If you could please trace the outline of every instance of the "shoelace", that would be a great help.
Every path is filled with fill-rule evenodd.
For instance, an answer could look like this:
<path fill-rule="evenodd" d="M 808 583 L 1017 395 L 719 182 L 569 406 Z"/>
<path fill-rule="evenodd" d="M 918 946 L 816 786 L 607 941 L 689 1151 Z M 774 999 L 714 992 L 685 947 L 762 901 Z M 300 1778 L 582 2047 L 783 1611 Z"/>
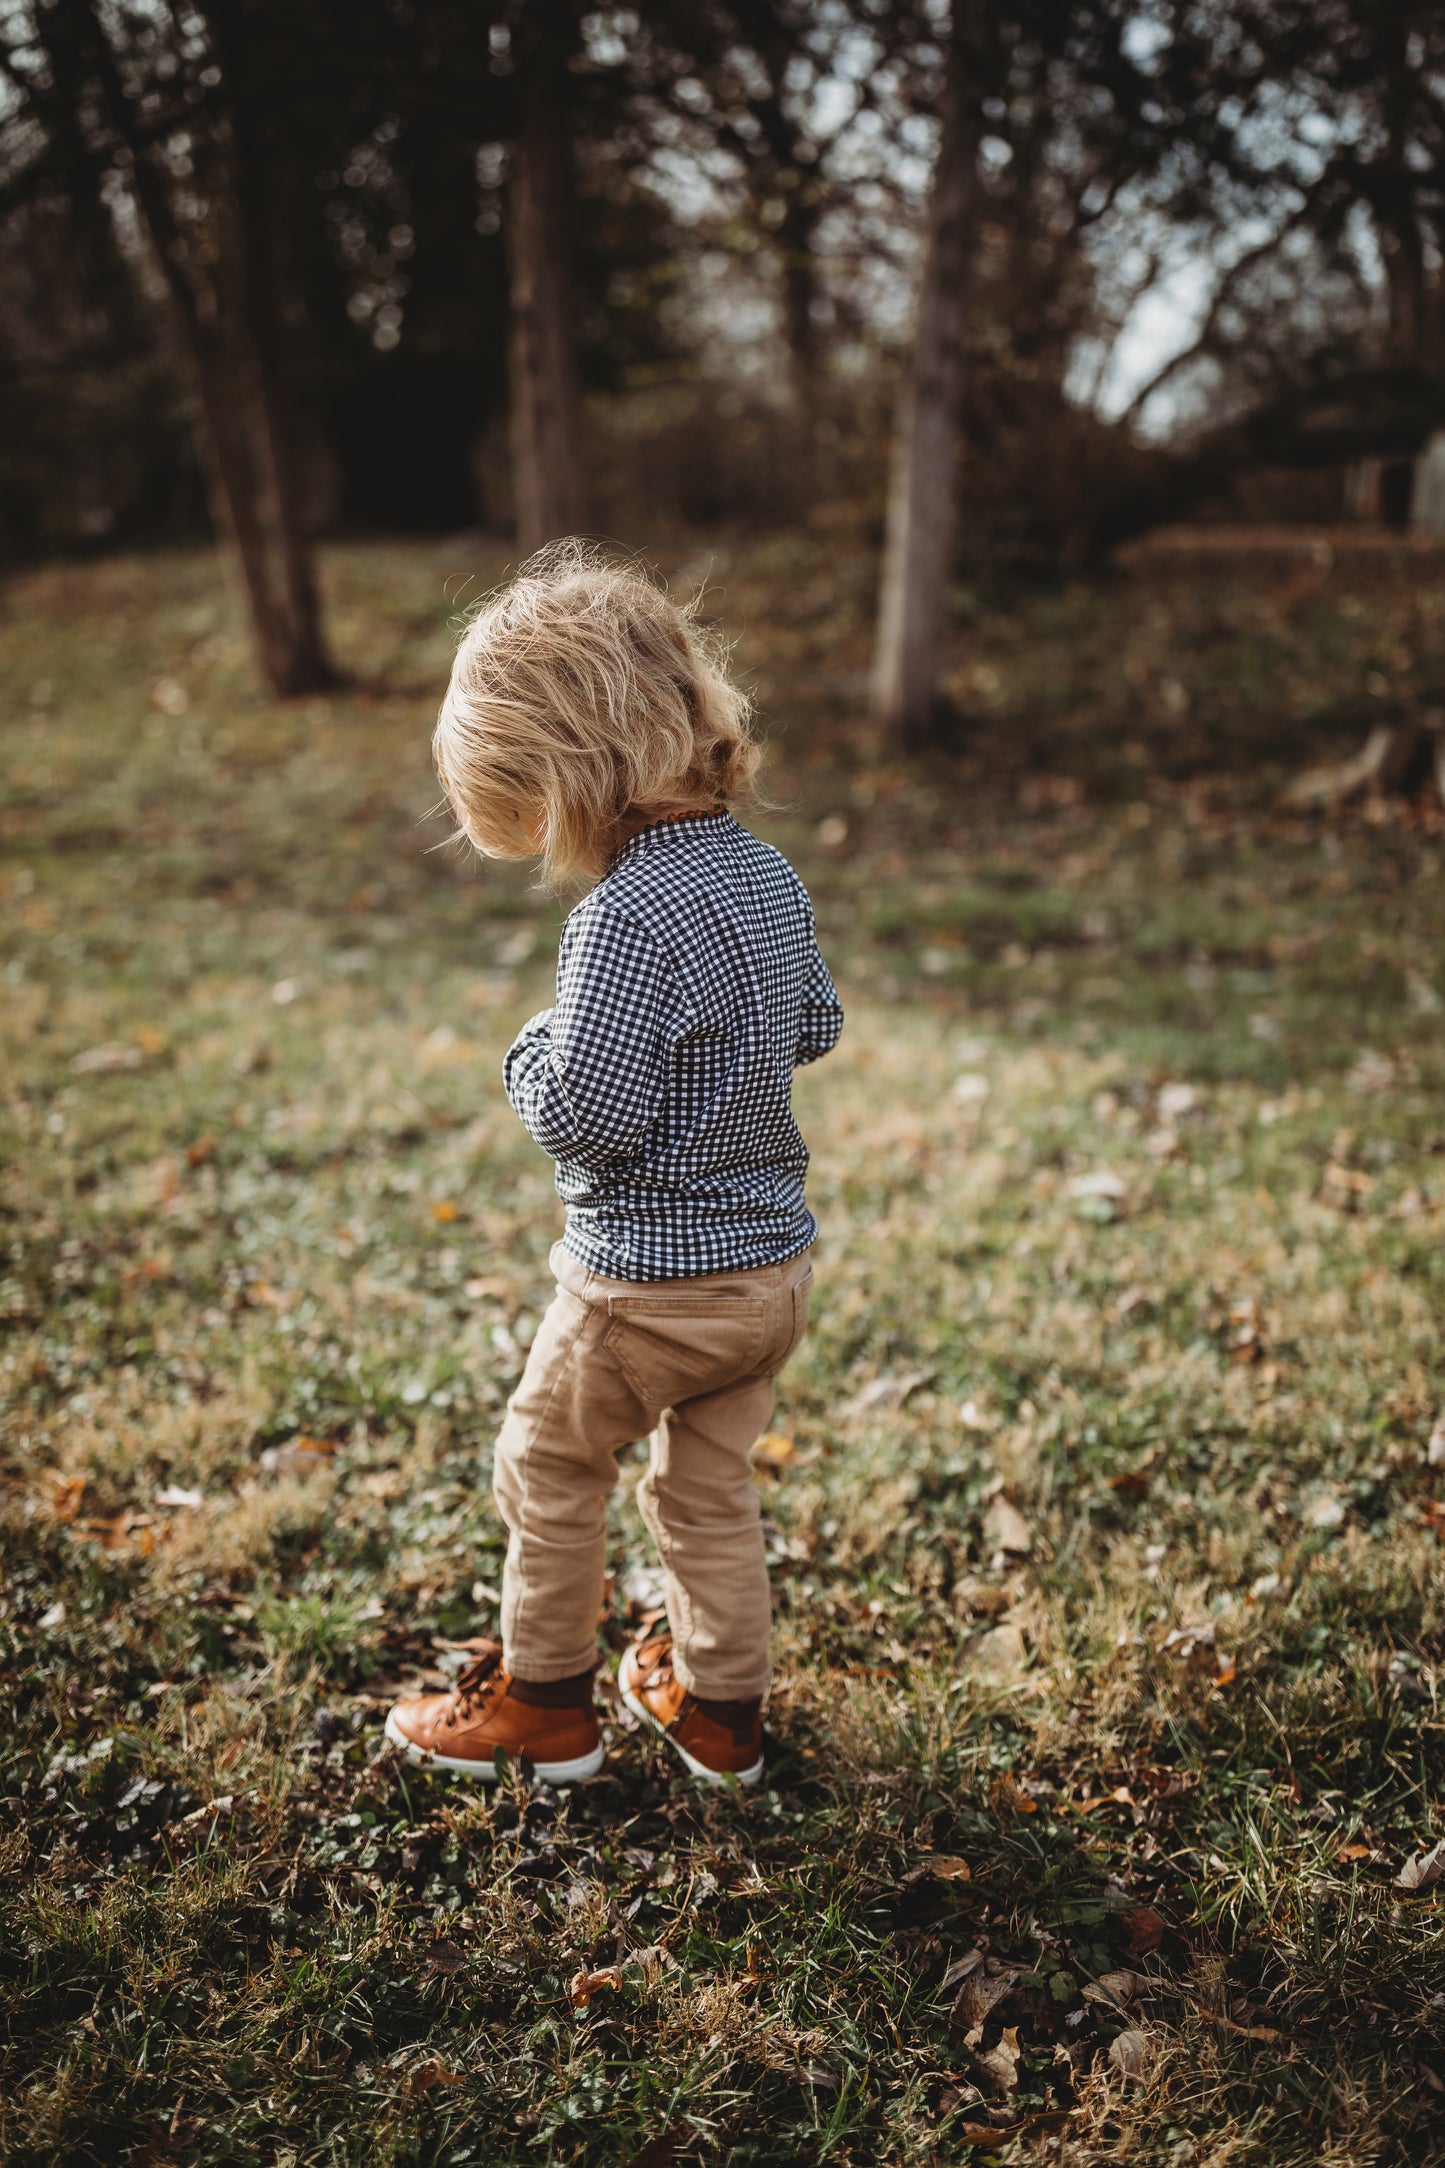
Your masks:
<path fill-rule="evenodd" d="M 648 1688 L 665 1686 L 672 1683 L 674 1676 L 671 1647 L 660 1651 L 647 1662 L 639 1683 Z"/>
<path fill-rule="evenodd" d="M 452 1689 L 458 1714 L 469 1716 L 485 1707 L 502 1683 L 501 1668 L 501 1652 L 499 1648 L 482 1654 L 458 1674 Z"/>

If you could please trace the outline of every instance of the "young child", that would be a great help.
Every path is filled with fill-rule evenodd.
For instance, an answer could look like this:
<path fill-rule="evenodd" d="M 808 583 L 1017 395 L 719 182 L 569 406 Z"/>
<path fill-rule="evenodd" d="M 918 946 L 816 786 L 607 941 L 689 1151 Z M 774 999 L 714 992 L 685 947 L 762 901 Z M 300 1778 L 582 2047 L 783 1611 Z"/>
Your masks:
<path fill-rule="evenodd" d="M 843 1012 L 816 943 L 810 899 L 790 865 L 732 817 L 760 762 L 746 702 L 693 619 L 641 575 L 571 543 L 544 553 L 472 621 L 460 645 L 434 738 L 438 770 L 462 831 L 486 856 L 539 858 L 548 882 L 595 877 L 560 940 L 556 1005 L 527 1022 L 503 1064 L 506 1095 L 534 1139 L 555 1161 L 567 1227 L 550 1260 L 558 1285 L 497 1438 L 493 1495 L 510 1534 L 502 1590 L 502 1646 L 463 1672 L 452 1692 L 399 1703 L 386 1730 L 412 1760 L 491 1780 L 498 1748 L 553 1784 L 589 1777 L 603 1761 L 592 1686 L 604 1585 L 606 1504 L 622 1445 L 652 1435 L 638 1503 L 664 1564 L 669 1627 L 625 1652 L 618 1681 L 627 1706 L 666 1737 L 695 1776 L 755 1783 L 762 1773 L 761 1706 L 769 1676 L 770 1592 L 749 1450 L 771 1417 L 775 1379 L 806 1331 L 815 1222 L 803 1199 L 807 1152 L 790 1107 L 792 1070 L 835 1046 Z"/>

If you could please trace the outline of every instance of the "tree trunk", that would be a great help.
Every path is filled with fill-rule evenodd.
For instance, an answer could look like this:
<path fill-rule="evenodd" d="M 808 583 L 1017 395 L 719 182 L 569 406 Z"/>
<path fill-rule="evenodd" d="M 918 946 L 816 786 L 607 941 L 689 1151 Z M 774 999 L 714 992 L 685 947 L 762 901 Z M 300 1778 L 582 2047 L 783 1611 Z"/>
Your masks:
<path fill-rule="evenodd" d="M 1383 115 L 1386 139 L 1383 156 L 1372 173 L 1374 216 L 1385 276 L 1389 349 L 1393 362 L 1419 367 L 1424 361 L 1427 272 L 1417 207 L 1418 176 L 1412 168 L 1410 117 L 1416 89 L 1409 54 L 1409 33 L 1405 17 L 1392 13 L 1380 28 L 1379 45 L 1382 68 Z"/>
<path fill-rule="evenodd" d="M 135 133 L 131 107 L 95 0 L 76 0 L 74 28 L 93 55 L 110 125 L 126 148 L 136 210 L 166 284 L 197 395 L 199 445 L 217 529 L 232 542 L 244 585 L 260 674 L 273 696 L 288 697 L 320 689 L 333 680 L 322 642 L 307 540 L 301 522 L 293 472 L 271 431 L 280 408 L 265 409 L 260 386 L 280 383 L 271 293 L 259 309 L 222 310 L 218 269 L 199 260 L 174 212 L 168 178 Z M 265 211 L 253 198 L 249 206 L 227 205 L 223 213 L 238 216 L 241 253 L 248 247 L 244 221 Z M 241 294 L 256 291 L 256 263 L 240 263 Z M 273 340 L 267 353 L 257 350 L 269 334 Z M 56 28 L 67 36 L 65 19 Z"/>
<path fill-rule="evenodd" d="M 287 696 L 322 690 L 337 678 L 325 650 L 306 516 L 305 495 L 296 422 L 287 376 L 278 306 L 281 283 L 273 244 L 274 222 L 268 179 L 269 161 L 262 133 L 263 92 L 251 75 L 252 55 L 244 48 L 245 25 L 231 0 L 212 0 L 213 23 L 220 34 L 222 63 L 231 85 L 231 140 L 238 258 L 237 313 L 243 334 L 237 355 L 261 513 L 281 602 L 284 650 L 277 658 L 279 677 L 268 671 L 273 690 Z"/>
<path fill-rule="evenodd" d="M 977 173 L 981 126 L 977 28 L 981 0 L 956 0 L 940 119 L 940 137 L 927 219 L 913 349 L 902 384 L 896 425 L 873 670 L 873 715 L 894 740 L 908 749 L 927 745 L 936 735 L 938 692 L 956 521 L 959 422 L 978 200 Z"/>
<path fill-rule="evenodd" d="M 540 10 L 531 53 L 523 62 L 521 109 L 508 194 L 507 229 L 510 300 L 510 399 L 513 473 L 518 539 L 524 553 L 581 530 L 586 521 L 570 255 L 575 218 L 575 190 L 569 134 L 567 58 L 572 44 L 572 10 L 564 3 Z"/>
<path fill-rule="evenodd" d="M 818 328 L 813 313 L 818 291 L 816 232 L 818 220 L 817 191 L 810 172 L 796 170 L 790 175 L 785 198 L 785 213 L 776 237 L 781 263 L 783 326 L 789 361 L 789 399 L 792 431 L 791 496 L 804 512 L 812 506 L 820 488 L 820 378 Z"/>

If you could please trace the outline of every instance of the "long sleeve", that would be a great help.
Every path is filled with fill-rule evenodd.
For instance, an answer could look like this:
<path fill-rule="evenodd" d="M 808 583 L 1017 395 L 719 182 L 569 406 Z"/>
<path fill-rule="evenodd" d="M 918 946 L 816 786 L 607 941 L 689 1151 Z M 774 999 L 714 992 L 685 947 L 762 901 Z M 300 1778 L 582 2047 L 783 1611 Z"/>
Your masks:
<path fill-rule="evenodd" d="M 514 1109 L 519 1107 L 519 1098 L 524 1098 L 538 1070 L 545 1067 L 550 1053 L 551 1031 L 556 1009 L 550 1008 L 536 1014 L 522 1027 L 504 1059 L 503 1068 L 504 1091 Z"/>
<path fill-rule="evenodd" d="M 576 913 L 563 933 L 555 1008 L 530 1020 L 508 1053 L 502 1070 L 507 1097 L 534 1140 L 551 1156 L 599 1173 L 627 1165 L 635 1156 L 660 1108 L 672 1052 L 691 1021 L 673 971 L 651 937 L 632 920 L 604 908 Z"/>
<path fill-rule="evenodd" d="M 844 1013 L 830 973 L 813 935 L 808 971 L 803 990 L 795 1066 L 806 1065 L 829 1053 L 837 1044 L 842 1029 Z"/>

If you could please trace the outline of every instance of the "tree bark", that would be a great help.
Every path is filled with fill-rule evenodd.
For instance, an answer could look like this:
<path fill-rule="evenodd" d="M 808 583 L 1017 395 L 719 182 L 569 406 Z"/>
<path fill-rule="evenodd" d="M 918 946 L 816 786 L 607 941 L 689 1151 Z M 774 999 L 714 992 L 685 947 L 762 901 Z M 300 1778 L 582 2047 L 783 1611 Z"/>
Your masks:
<path fill-rule="evenodd" d="M 570 140 L 567 60 L 573 37 L 572 9 L 563 3 L 539 10 L 531 53 L 523 57 L 520 108 L 507 206 L 510 325 L 509 357 L 512 458 L 518 541 L 524 553 L 583 529 L 586 517 L 570 253 L 577 206 Z"/>
<path fill-rule="evenodd" d="M 927 218 L 913 348 L 901 386 L 895 435 L 873 670 L 873 716 L 896 742 L 907 749 L 925 746 L 937 735 L 938 694 L 956 522 L 961 402 L 978 202 L 978 156 L 982 130 L 978 61 L 981 0 L 956 0 L 940 116 L 940 137 Z"/>
<path fill-rule="evenodd" d="M 216 268 L 199 262 L 174 212 L 168 180 L 132 126 L 131 107 L 95 0 L 76 0 L 76 28 L 93 55 L 108 121 L 125 150 L 136 209 L 162 274 L 197 394 L 199 448 L 218 530 L 232 543 L 244 586 L 258 667 L 269 692 L 280 698 L 310 693 L 334 681 L 323 644 L 307 539 L 302 525 L 294 472 L 272 430 L 279 408 L 266 409 L 258 387 L 277 384 L 280 365 L 272 316 L 270 352 L 258 352 L 258 326 L 263 343 L 274 298 L 268 293 L 259 309 L 224 310 Z M 221 215 L 237 221 L 240 250 L 254 259 L 239 266 L 242 295 L 256 292 L 258 239 L 253 225 L 248 241 L 245 222 L 265 213 L 254 197 L 249 206 L 227 205 Z"/>
<path fill-rule="evenodd" d="M 785 200 L 785 215 L 776 235 L 781 264 L 783 329 L 788 353 L 792 440 L 791 493 L 796 504 L 804 513 L 812 507 L 820 490 L 820 426 L 821 414 L 818 328 L 813 313 L 818 291 L 816 240 L 818 219 L 817 196 L 811 173 L 794 170 Z"/>
<path fill-rule="evenodd" d="M 278 301 L 281 285 L 273 242 L 275 208 L 270 200 L 267 151 L 262 132 L 263 91 L 250 72 L 251 56 L 244 49 L 245 25 L 232 0 L 212 0 L 213 21 L 219 31 L 223 65 L 231 80 L 231 141 L 238 257 L 237 312 L 243 332 L 238 359 L 247 410 L 247 431 L 284 619 L 284 656 L 274 691 L 297 696 L 325 688 L 337 678 L 325 648 L 306 515 L 299 432 L 288 380 Z"/>

